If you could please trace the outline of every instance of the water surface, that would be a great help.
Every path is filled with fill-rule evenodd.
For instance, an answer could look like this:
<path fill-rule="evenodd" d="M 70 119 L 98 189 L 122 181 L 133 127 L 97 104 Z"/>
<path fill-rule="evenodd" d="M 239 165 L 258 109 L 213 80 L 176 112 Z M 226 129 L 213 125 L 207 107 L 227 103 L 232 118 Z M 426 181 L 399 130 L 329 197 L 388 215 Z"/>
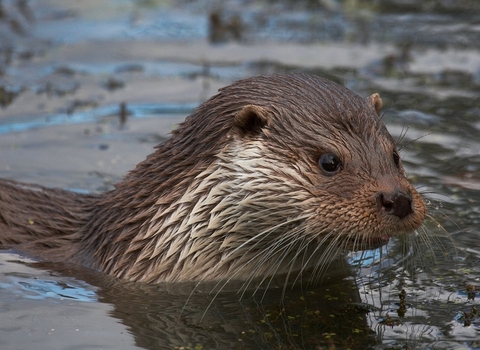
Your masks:
<path fill-rule="evenodd" d="M 41 264 L 12 251 L 0 251 L 0 348 L 128 348 L 308 349 L 338 347 L 387 349 L 406 348 L 479 348 L 478 296 L 474 287 L 479 284 L 480 249 L 478 227 L 480 207 L 480 63 L 479 32 L 480 10 L 478 1 L 424 1 L 383 0 L 367 6 L 354 1 L 268 1 L 190 2 L 108 0 L 98 1 L 2 1 L 0 19 L 0 176 L 88 193 L 106 190 L 152 150 L 195 106 L 234 80 L 253 75 L 280 72 L 304 72 L 324 76 L 339 82 L 363 96 L 379 91 L 384 103 L 384 122 L 401 147 L 401 155 L 409 176 L 428 200 L 430 217 L 422 230 L 428 231 L 428 243 L 420 235 L 405 242 L 396 241 L 382 250 L 349 257 L 351 267 L 327 274 L 320 285 L 299 283 L 296 288 L 284 290 L 281 286 L 240 295 L 233 288 L 218 294 L 208 293 L 212 286 L 200 287 L 191 295 L 192 286 L 148 286 L 120 281 L 74 266 Z"/>

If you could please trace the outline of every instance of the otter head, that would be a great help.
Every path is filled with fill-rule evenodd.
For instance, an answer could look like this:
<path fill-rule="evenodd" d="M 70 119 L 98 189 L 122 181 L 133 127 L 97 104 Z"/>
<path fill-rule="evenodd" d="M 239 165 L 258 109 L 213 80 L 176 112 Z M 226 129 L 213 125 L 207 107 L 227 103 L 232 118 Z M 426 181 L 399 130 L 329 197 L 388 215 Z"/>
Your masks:
<path fill-rule="evenodd" d="M 394 141 L 379 117 L 382 101 L 377 93 L 364 100 L 347 89 L 324 79 L 302 75 L 290 76 L 276 76 L 246 81 L 224 91 L 246 103 L 235 113 L 227 144 L 219 153 L 217 166 L 227 169 L 230 203 L 235 224 L 223 242 L 224 246 L 233 249 L 226 256 L 244 262 L 236 274 L 251 277 L 250 265 L 261 275 L 304 269 L 308 265 L 314 266 L 331 258 L 341 249 L 360 250 L 376 248 L 387 243 L 390 237 L 411 233 L 421 225 L 427 212 L 424 201 L 407 179 Z"/>
<path fill-rule="evenodd" d="M 375 248 L 387 243 L 390 237 L 411 233 L 421 225 L 426 215 L 424 200 L 407 180 L 395 143 L 378 115 L 383 103 L 377 94 L 364 99 L 338 84 L 318 77 L 303 75 L 274 75 L 243 80 L 223 89 L 214 97 L 205 103 L 174 132 L 173 137 L 130 174 L 128 184 L 137 192 L 142 178 L 155 183 L 148 198 L 153 198 L 147 209 L 141 211 L 143 223 L 140 231 L 124 255 L 133 254 L 127 261 L 134 261 L 136 266 L 126 270 L 116 262 L 113 266 L 119 271 L 134 271 L 116 273 L 134 279 L 152 281 L 169 281 L 237 279 L 243 280 L 301 271 L 324 264 L 344 249 L 359 250 Z"/>

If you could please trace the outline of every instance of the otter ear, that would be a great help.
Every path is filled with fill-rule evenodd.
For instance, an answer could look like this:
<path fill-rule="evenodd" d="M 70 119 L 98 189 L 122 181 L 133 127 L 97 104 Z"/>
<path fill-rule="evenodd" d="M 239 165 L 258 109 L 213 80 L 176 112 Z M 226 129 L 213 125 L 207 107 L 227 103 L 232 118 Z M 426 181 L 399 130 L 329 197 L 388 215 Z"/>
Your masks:
<path fill-rule="evenodd" d="M 375 93 L 366 98 L 367 103 L 371 105 L 375 110 L 377 113 L 377 115 L 380 115 L 380 112 L 382 108 L 383 104 L 379 94 L 377 93 Z"/>
<path fill-rule="evenodd" d="M 236 114 L 234 118 L 233 124 L 243 135 L 250 134 L 258 134 L 261 130 L 263 128 L 270 125 L 271 121 L 271 116 L 270 112 L 267 108 L 254 105 L 248 105 L 243 107 L 241 111 Z"/>

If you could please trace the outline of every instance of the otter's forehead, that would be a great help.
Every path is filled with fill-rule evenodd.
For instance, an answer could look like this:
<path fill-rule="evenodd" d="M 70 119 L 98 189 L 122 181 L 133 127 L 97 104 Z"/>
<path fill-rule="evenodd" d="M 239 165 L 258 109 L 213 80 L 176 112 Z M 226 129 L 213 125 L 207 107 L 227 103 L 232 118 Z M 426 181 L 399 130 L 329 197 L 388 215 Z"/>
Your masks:
<path fill-rule="evenodd" d="M 365 99 L 346 88 L 333 82 L 319 77 L 303 75 L 297 75 L 287 76 L 281 75 L 277 76 L 256 78 L 246 82 L 252 94 L 247 103 L 265 106 L 274 112 L 274 122 L 271 129 L 276 129 L 284 135 L 290 133 L 304 141 L 310 140 L 314 142 L 343 139 L 354 143 L 356 138 L 364 143 L 374 142 L 383 135 L 387 135 L 385 142 L 391 142 L 389 135 L 372 105 Z"/>
<path fill-rule="evenodd" d="M 298 74 L 296 75 L 274 75 L 266 77 L 255 77 L 239 81 L 226 88 L 220 90 L 220 95 L 227 95 L 230 103 L 241 107 L 248 104 L 263 106 L 275 110 L 280 123 L 283 121 L 292 123 L 297 122 L 312 127 L 316 125 L 331 129 L 343 128 L 347 130 L 356 129 L 360 130 L 366 127 L 375 127 L 380 123 L 373 108 L 361 97 L 343 86 L 323 78 L 309 75 Z M 333 124 L 330 128 L 328 123 Z"/>

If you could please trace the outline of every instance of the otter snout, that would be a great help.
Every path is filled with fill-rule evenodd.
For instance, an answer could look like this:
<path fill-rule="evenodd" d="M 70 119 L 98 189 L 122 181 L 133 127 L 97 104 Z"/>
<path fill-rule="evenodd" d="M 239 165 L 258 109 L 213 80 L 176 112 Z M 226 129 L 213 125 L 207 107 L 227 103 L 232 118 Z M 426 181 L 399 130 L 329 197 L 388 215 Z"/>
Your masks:
<path fill-rule="evenodd" d="M 379 210 L 383 211 L 388 214 L 396 216 L 400 219 L 403 219 L 410 214 L 413 213 L 412 204 L 412 199 L 410 195 L 405 193 L 401 191 L 394 191 L 389 193 L 381 192 L 377 194 L 376 199 Z"/>

